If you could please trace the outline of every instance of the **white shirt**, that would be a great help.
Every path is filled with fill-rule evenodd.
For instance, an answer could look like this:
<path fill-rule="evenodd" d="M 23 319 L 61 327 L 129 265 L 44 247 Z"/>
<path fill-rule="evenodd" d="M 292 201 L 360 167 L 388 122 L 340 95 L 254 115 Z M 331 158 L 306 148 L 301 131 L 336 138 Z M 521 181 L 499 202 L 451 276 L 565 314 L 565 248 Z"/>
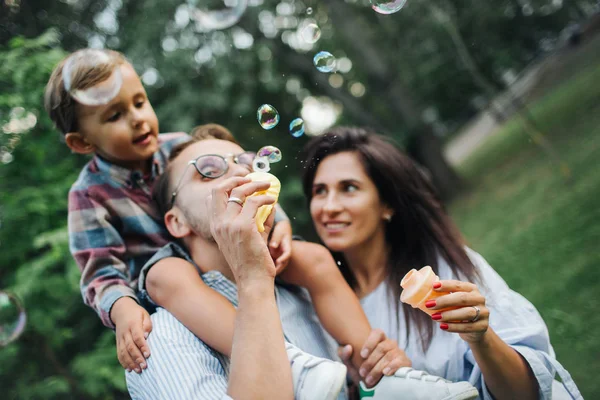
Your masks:
<path fill-rule="evenodd" d="M 482 256 L 468 248 L 467 253 L 479 273 L 483 284 L 478 284 L 479 291 L 486 297 L 486 305 L 490 311 L 490 327 L 508 344 L 521 354 L 531 367 L 540 385 L 540 399 L 551 399 L 554 374 L 558 372 L 573 398 L 582 398 L 569 375 L 555 359 L 555 354 L 550 342 L 547 328 L 539 313 L 531 303 L 518 293 L 510 289 L 506 283 L 486 261 Z M 362 306 L 373 328 L 380 328 L 391 338 L 398 341 L 399 347 L 404 350 L 412 362 L 413 368 L 454 381 L 468 381 L 482 393 L 485 400 L 493 399 L 483 383 L 483 378 L 480 370 L 467 343 L 462 340 L 458 334 L 442 331 L 435 322 L 431 344 L 424 355 L 420 342 L 420 334 L 412 323 L 408 342 L 405 327 L 404 311 L 401 306 L 396 314 L 395 300 L 392 296 L 387 281 L 383 281 L 376 289 L 361 300 Z M 458 279 L 452 272 L 448 264 L 440 257 L 438 274 L 441 280 Z"/>

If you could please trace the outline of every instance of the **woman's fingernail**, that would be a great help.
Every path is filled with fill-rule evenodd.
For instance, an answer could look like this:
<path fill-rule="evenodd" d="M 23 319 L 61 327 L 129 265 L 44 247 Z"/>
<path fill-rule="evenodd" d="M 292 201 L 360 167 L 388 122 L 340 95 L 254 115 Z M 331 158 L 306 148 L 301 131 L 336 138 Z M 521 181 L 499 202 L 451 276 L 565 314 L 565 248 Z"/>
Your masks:
<path fill-rule="evenodd" d="M 145 369 L 146 367 L 146 365 L 143 361 L 141 364 L 140 362 L 140 367 L 141 369 Z"/>
<path fill-rule="evenodd" d="M 359 371 L 359 375 L 364 378 L 364 377 L 366 374 L 366 369 L 362 368 Z"/>
<path fill-rule="evenodd" d="M 149 358 L 150 354 L 149 352 L 144 352 L 143 354 L 145 358 Z"/>
<path fill-rule="evenodd" d="M 442 323 L 441 322 L 440 327 L 443 330 L 447 330 L 449 328 L 448 324 L 444 323 Z"/>
<path fill-rule="evenodd" d="M 145 332 L 144 335 L 145 338 L 147 339 L 149 335 L 149 333 L 147 332 Z"/>
<path fill-rule="evenodd" d="M 139 374 L 141 373 L 141 370 L 139 368 L 135 368 L 135 372 Z"/>
<path fill-rule="evenodd" d="M 434 313 L 436 314 L 432 314 L 431 317 L 434 320 L 440 320 L 442 319 L 442 315 L 439 313 Z"/>
<path fill-rule="evenodd" d="M 433 288 L 435 289 L 439 289 L 442 285 L 440 282 L 436 282 L 433 284 Z"/>
<path fill-rule="evenodd" d="M 371 385 L 374 381 L 374 378 L 371 376 L 370 376 L 366 378 L 366 381 L 367 385 Z"/>
<path fill-rule="evenodd" d="M 384 368 L 383 373 L 384 375 L 388 375 L 390 373 L 391 369 L 389 367 L 385 367 L 387 368 Z"/>
<path fill-rule="evenodd" d="M 368 349 L 364 348 L 366 349 L 362 349 L 360 355 L 361 353 L 361 357 L 366 358 L 368 355 Z"/>
<path fill-rule="evenodd" d="M 129 374 L 132 370 L 129 368 L 126 369 Z"/>
<path fill-rule="evenodd" d="M 428 300 L 425 304 L 425 305 L 427 308 L 431 308 L 436 306 L 436 301 L 434 300 Z"/>

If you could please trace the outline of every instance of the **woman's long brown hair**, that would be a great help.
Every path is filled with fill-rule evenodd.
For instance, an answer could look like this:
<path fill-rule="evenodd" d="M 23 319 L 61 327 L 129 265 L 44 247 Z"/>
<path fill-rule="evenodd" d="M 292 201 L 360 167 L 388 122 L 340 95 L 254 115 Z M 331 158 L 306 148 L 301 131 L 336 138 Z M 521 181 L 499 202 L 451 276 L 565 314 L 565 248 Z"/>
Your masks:
<path fill-rule="evenodd" d="M 386 267 L 387 271 L 387 279 L 396 303 L 396 311 L 403 306 L 408 340 L 410 324 L 414 323 L 421 334 L 421 342 L 424 352 L 429 347 L 433 334 L 433 325 L 430 317 L 419 310 L 400 302 L 400 283 L 404 275 L 411 269 L 430 265 L 437 275 L 439 269 L 438 260 L 439 255 L 449 264 L 454 274 L 462 279 L 473 281 L 479 276 L 467 254 L 459 231 L 447 213 L 434 188 L 425 174 L 410 158 L 384 137 L 366 129 L 351 127 L 337 127 L 311 140 L 305 148 L 305 167 L 303 177 L 303 187 L 305 195 L 310 203 L 312 196 L 312 187 L 318 167 L 325 158 L 336 153 L 351 152 L 358 154 L 365 170 L 374 183 L 383 202 L 394 210 L 393 218 L 386 225 L 386 242 L 389 253 Z M 356 281 L 342 254 L 333 253 L 343 274 L 351 287 L 355 288 Z"/>

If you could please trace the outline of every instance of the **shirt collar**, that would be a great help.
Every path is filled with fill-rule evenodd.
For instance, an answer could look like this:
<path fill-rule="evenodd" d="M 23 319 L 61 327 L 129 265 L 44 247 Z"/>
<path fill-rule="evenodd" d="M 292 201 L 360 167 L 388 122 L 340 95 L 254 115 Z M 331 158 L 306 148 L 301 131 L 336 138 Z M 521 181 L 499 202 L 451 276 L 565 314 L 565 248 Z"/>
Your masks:
<path fill-rule="evenodd" d="M 152 156 L 152 166 L 149 175 L 143 175 L 142 171 L 133 170 L 117 165 L 97 155 L 94 156 L 93 161 L 98 171 L 98 172 L 106 174 L 110 176 L 111 180 L 125 186 L 134 186 L 141 178 L 145 181 L 154 181 L 163 171 L 166 165 L 166 160 L 159 150 Z"/>

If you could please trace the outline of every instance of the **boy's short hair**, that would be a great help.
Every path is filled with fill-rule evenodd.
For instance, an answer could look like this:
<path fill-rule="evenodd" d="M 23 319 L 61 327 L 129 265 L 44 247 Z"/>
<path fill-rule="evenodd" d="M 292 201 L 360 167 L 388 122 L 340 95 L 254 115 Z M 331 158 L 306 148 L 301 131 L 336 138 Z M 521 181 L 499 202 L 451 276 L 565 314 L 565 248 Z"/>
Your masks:
<path fill-rule="evenodd" d="M 63 74 L 64 65 L 70 57 L 79 55 L 91 49 L 81 49 L 71 54 L 60 62 L 53 71 L 45 89 L 44 101 L 44 105 L 47 112 L 57 128 L 64 134 L 71 132 L 77 132 L 79 128 L 76 110 L 77 102 L 74 100 L 66 89 Z M 116 67 L 128 62 L 123 54 L 116 51 L 105 49 L 95 49 L 92 51 L 99 51 L 104 53 L 109 56 L 108 62 L 96 65 L 92 67 L 79 65 L 75 64 L 73 68 L 70 85 L 72 90 L 83 90 L 94 86 L 108 79 Z"/>
<path fill-rule="evenodd" d="M 191 139 L 175 146 L 171 151 L 169 157 L 169 164 L 163 173 L 158 179 L 153 188 L 153 197 L 160 215 L 162 218 L 172 206 L 171 201 L 173 191 L 170 174 L 170 163 L 182 152 L 191 145 L 200 141 L 211 139 L 215 139 L 229 141 L 239 145 L 239 144 L 231 132 L 223 126 L 218 124 L 211 123 L 197 126 L 190 132 Z"/>

